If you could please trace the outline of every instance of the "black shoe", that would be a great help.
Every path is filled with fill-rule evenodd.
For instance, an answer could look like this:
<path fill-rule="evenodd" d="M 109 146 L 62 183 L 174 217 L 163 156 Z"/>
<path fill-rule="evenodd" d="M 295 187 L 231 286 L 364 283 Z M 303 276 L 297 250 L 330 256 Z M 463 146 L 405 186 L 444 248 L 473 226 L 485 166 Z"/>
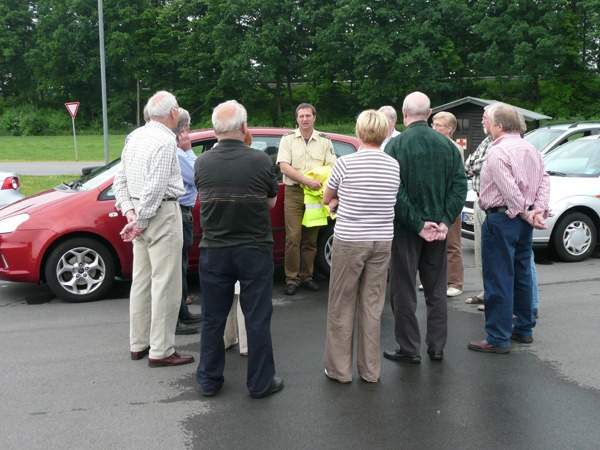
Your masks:
<path fill-rule="evenodd" d="M 222 386 L 223 385 L 219 385 L 218 387 L 211 389 L 203 389 L 205 388 L 201 387 L 201 392 L 202 396 L 206 397 L 210 397 L 215 396 L 219 389 L 220 390 Z"/>
<path fill-rule="evenodd" d="M 298 290 L 298 286 L 293 284 L 287 284 L 285 292 L 285 295 L 294 295 L 296 294 Z"/>
<path fill-rule="evenodd" d="M 444 351 L 430 351 L 428 350 L 427 352 L 429 356 L 430 360 L 435 361 L 442 361 L 444 357 L 443 352 Z"/>
<path fill-rule="evenodd" d="M 403 353 L 399 347 L 397 350 L 390 350 L 384 351 L 384 357 L 391 360 L 410 363 L 420 363 L 421 359 L 420 355 L 411 355 Z"/>
<path fill-rule="evenodd" d="M 514 333 L 513 333 L 510 338 L 512 340 L 517 341 L 524 344 L 529 344 L 533 342 L 533 337 L 531 336 L 525 336 L 520 334 Z"/>
<path fill-rule="evenodd" d="M 175 334 L 178 335 L 182 335 L 197 334 L 199 331 L 197 327 L 191 326 L 184 324 L 179 321 L 178 320 Z"/>
<path fill-rule="evenodd" d="M 259 397 L 252 397 L 255 398 L 263 398 L 282 390 L 284 386 L 284 382 L 282 378 L 278 377 L 274 377 L 269 388 L 266 393 Z"/>
<path fill-rule="evenodd" d="M 202 320 L 202 314 L 194 314 L 190 313 L 184 317 L 179 319 L 180 322 L 186 324 L 200 323 Z"/>
<path fill-rule="evenodd" d="M 309 280 L 302 283 L 301 286 L 308 290 L 313 291 L 315 292 L 320 290 L 320 286 L 313 280 Z"/>

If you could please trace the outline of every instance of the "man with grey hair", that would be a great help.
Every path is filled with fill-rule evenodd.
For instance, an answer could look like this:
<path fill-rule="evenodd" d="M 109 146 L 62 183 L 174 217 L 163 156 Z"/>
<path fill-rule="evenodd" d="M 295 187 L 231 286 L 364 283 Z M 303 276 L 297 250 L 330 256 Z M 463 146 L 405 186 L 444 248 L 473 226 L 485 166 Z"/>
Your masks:
<path fill-rule="evenodd" d="M 174 349 L 176 325 L 180 302 L 181 284 L 181 249 L 183 244 L 182 235 L 181 213 L 177 199 L 184 193 L 184 189 L 176 152 L 175 130 L 179 119 L 179 111 L 176 98 L 167 91 L 159 91 L 151 97 L 146 106 L 149 122 L 129 135 L 122 153 L 120 170 L 116 173 L 113 186 L 117 206 L 129 221 L 120 233 L 124 241 L 133 243 L 133 268 L 130 298 L 130 341 L 131 359 L 138 360 L 149 354 L 149 366 L 154 367 L 187 364 L 194 361 L 193 355 L 181 355 Z"/>
<path fill-rule="evenodd" d="M 466 197 L 467 183 L 460 153 L 452 141 L 429 127 L 427 120 L 431 113 L 429 97 L 420 92 L 413 92 L 405 98 L 402 111 L 406 130 L 386 147 L 385 151 L 399 161 L 401 183 L 395 208 L 394 237 L 392 248 L 390 281 L 391 299 L 395 322 L 395 334 L 399 349 L 384 351 L 384 357 L 400 362 L 417 363 L 421 361 L 420 353 L 421 339 L 416 313 L 417 302 L 416 283 L 417 271 L 423 285 L 427 310 L 427 332 L 426 336 L 427 352 L 432 361 L 441 361 L 447 338 L 447 279 L 446 236 L 449 228 L 462 209 Z"/>
<path fill-rule="evenodd" d="M 483 131 L 486 137 L 479 145 L 475 151 L 466 160 L 464 164 L 465 170 L 467 175 L 472 181 L 471 185 L 477 197 L 477 201 L 474 202 L 473 211 L 474 241 L 475 264 L 480 277 L 482 277 L 481 240 L 481 231 L 483 223 L 485 219 L 485 213 L 479 206 L 478 198 L 480 193 L 480 174 L 493 140 L 490 135 L 489 124 L 488 110 L 490 106 L 485 106 L 482 118 Z M 480 294 L 467 298 L 465 303 L 472 304 L 483 304 L 484 300 L 484 290 Z"/>
<path fill-rule="evenodd" d="M 180 208 L 182 213 L 183 235 L 182 260 L 182 297 L 176 331 L 176 335 L 193 334 L 198 333 L 198 328 L 189 324 L 199 323 L 202 318 L 201 314 L 194 314 L 190 312 L 186 302 L 188 294 L 187 278 L 189 250 L 193 241 L 193 222 L 192 211 L 197 199 L 197 190 L 194 178 L 194 165 L 196 156 L 192 148 L 188 133 L 191 119 L 188 111 L 179 107 L 179 119 L 176 131 L 177 137 L 177 155 L 181 171 L 185 192 L 179 199 Z"/>
<path fill-rule="evenodd" d="M 276 377 L 270 329 L 272 311 L 273 273 L 273 241 L 269 209 L 275 206 L 278 188 L 277 178 L 271 158 L 263 152 L 249 148 L 244 143 L 247 126 L 246 108 L 232 99 L 217 106 L 212 115 L 213 126 L 219 142 L 213 149 L 200 155 L 195 162 L 195 181 L 201 200 L 200 218 L 203 231 L 201 243 L 200 278 L 203 301 L 200 362 L 195 375 L 204 396 L 214 396 L 224 383 L 223 373 L 225 364 L 224 331 L 227 318 L 233 302 L 235 282 L 239 280 L 241 289 L 239 299 L 245 319 L 248 345 L 247 387 L 252 398 L 265 397 L 283 388 L 283 379 Z"/>
<path fill-rule="evenodd" d="M 388 133 L 381 146 L 381 149 L 385 150 L 385 147 L 390 140 L 397 136 L 401 134 L 395 127 L 397 122 L 397 112 L 392 106 L 386 105 L 379 108 L 379 112 L 381 112 L 385 114 L 388 120 Z"/>
<path fill-rule="evenodd" d="M 533 341 L 532 332 L 535 322 L 532 302 L 533 286 L 531 265 L 533 228 L 546 229 L 545 219 L 548 215 L 550 188 L 549 176 L 544 170 L 543 161 L 537 149 L 521 137 L 524 127 L 522 116 L 511 106 L 498 103 L 492 105 L 488 110 L 490 134 L 494 140 L 486 161 L 481 171 L 479 205 L 486 215 L 482 231 L 482 256 L 485 297 L 485 323 L 486 339 L 469 342 L 468 349 L 480 352 L 504 354 L 510 352 L 510 340 L 528 344 Z"/>

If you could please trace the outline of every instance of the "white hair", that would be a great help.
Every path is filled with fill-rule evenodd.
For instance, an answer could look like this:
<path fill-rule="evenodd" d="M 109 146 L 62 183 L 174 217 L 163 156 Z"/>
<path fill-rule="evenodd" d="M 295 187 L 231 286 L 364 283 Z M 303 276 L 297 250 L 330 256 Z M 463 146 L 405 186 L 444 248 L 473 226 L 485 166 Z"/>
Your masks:
<path fill-rule="evenodd" d="M 182 132 L 185 126 L 189 126 L 190 125 L 191 119 L 190 115 L 188 111 L 180 107 L 179 108 L 179 119 L 175 133 L 178 134 Z"/>
<path fill-rule="evenodd" d="M 148 116 L 150 120 L 157 118 L 168 118 L 173 108 L 178 108 L 178 104 L 175 96 L 167 91 L 158 91 L 149 99 L 145 109 L 146 109 Z"/>
<path fill-rule="evenodd" d="M 386 105 L 381 107 L 380 107 L 378 111 L 383 113 L 389 118 L 393 120 L 397 120 L 397 114 L 396 110 L 392 106 Z"/>
<path fill-rule="evenodd" d="M 214 130 L 217 135 L 235 132 L 241 132 L 243 124 L 247 122 L 247 112 L 243 105 L 234 100 L 229 100 L 218 105 L 214 110 L 212 116 L 212 122 Z"/>

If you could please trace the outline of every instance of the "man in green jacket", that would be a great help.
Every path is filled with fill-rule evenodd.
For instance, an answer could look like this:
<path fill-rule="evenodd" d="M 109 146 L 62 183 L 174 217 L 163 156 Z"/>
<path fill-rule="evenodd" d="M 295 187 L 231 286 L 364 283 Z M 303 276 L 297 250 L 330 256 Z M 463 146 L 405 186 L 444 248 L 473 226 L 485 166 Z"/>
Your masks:
<path fill-rule="evenodd" d="M 395 323 L 395 336 L 400 348 L 383 352 L 385 358 L 402 362 L 417 363 L 421 361 L 420 353 L 421 339 L 416 313 L 417 302 L 416 281 L 417 271 L 423 285 L 427 309 L 427 331 L 425 340 L 430 360 L 441 361 L 447 338 L 447 282 L 446 237 L 448 229 L 462 210 L 467 192 L 467 182 L 460 154 L 456 146 L 448 139 L 430 128 L 427 121 L 431 113 L 429 97 L 420 92 L 413 92 L 405 98 L 402 110 L 406 130 L 387 144 L 385 151 L 399 162 L 401 183 L 395 208 L 394 235 L 391 260 L 391 297 Z"/>

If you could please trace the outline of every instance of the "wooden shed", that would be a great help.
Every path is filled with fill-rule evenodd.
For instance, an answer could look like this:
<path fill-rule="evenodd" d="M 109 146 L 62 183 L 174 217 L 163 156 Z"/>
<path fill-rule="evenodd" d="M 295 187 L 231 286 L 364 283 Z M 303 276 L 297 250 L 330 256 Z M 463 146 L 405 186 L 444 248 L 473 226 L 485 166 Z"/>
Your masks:
<path fill-rule="evenodd" d="M 465 157 L 471 154 L 485 138 L 482 123 L 483 112 L 485 107 L 498 101 L 471 97 L 464 97 L 464 98 L 442 105 L 436 107 L 432 109 L 432 116 L 438 112 L 444 111 L 451 112 L 457 119 L 457 128 L 454 135 L 454 139 L 465 149 Z M 544 115 L 512 105 L 511 105 L 522 114 L 527 122 L 535 122 L 534 128 L 538 128 L 541 120 L 547 120 L 552 118 Z"/>

